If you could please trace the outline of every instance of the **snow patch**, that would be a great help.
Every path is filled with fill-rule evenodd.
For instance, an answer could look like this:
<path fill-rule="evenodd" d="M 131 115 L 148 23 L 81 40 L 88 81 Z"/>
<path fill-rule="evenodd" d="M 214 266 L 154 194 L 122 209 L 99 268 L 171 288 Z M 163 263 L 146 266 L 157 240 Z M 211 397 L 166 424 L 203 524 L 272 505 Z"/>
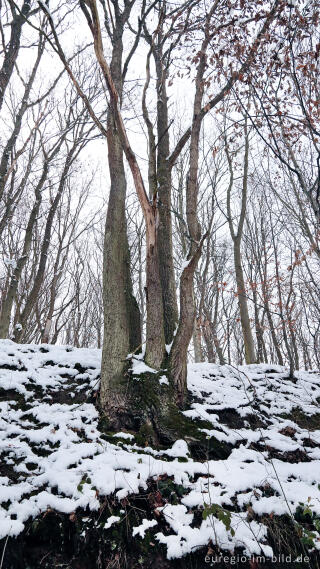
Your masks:
<path fill-rule="evenodd" d="M 298 371 L 295 382 L 289 381 L 286 369 L 280 366 L 261 364 L 237 368 L 204 363 L 190 365 L 188 371 L 188 386 L 192 399 L 190 408 L 184 413 L 191 420 L 208 422 L 202 430 L 209 438 L 229 444 L 230 454 L 224 459 L 201 462 L 190 458 L 187 440 L 177 440 L 170 449 L 159 450 L 132 444 L 133 435 L 121 431 L 107 442 L 98 430 L 98 412 L 89 399 L 99 386 L 101 354 L 100 350 L 76 349 L 68 346 L 32 345 L 19 345 L 4 339 L 0 343 L 0 383 L 3 397 L 0 403 L 0 455 L 2 464 L 6 467 L 5 476 L 0 476 L 0 511 L 0 537 L 20 535 L 28 519 L 35 517 L 50 508 L 69 515 L 78 508 L 98 510 L 101 505 L 98 496 L 114 495 L 116 499 L 147 491 L 150 482 L 158 484 L 163 506 L 158 507 L 153 520 L 144 519 L 132 531 L 143 539 L 147 530 L 156 527 L 161 516 L 169 529 L 166 533 L 157 531 L 154 538 L 166 545 L 168 559 L 180 557 L 208 544 L 210 540 L 224 551 L 232 551 L 238 546 L 248 555 L 256 553 L 271 556 L 273 552 L 267 543 L 267 528 L 261 521 L 248 519 L 247 505 L 259 516 L 295 513 L 300 502 L 312 504 L 314 514 L 320 516 L 320 491 L 318 486 L 320 466 L 320 429 L 311 429 L 311 420 L 319 413 L 320 375 L 317 371 Z M 193 514 L 204 509 L 207 504 L 215 504 L 230 511 L 230 531 L 213 513 L 201 520 Z M 158 373 L 135 357 L 132 363 L 133 374 Z M 170 504 L 171 498 L 161 494 L 161 484 L 178 489 L 174 498 L 180 503 Z M 306 428 L 295 419 L 294 409 L 310 421 Z M 120 516 L 109 516 L 105 529 L 120 521 Z"/>

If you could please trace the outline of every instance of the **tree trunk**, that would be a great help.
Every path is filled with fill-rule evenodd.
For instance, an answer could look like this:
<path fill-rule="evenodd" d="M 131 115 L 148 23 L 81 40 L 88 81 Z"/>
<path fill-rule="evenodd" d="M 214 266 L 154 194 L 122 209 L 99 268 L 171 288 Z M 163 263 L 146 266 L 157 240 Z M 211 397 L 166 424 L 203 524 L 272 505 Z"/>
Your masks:
<path fill-rule="evenodd" d="M 214 344 L 219 360 L 220 365 L 225 365 L 226 362 L 224 357 L 223 353 L 217 334 L 215 327 L 213 323 L 210 323 L 211 332 Z"/>
<path fill-rule="evenodd" d="M 17 342 L 21 341 L 23 334 L 23 328 L 26 327 L 28 320 L 37 302 L 38 297 L 45 275 L 49 249 L 51 241 L 52 228 L 56 212 L 64 191 L 67 178 L 71 166 L 75 157 L 78 153 L 80 149 L 77 149 L 79 141 L 76 141 L 68 153 L 66 157 L 57 192 L 50 207 L 48 212 L 40 254 L 39 263 L 32 288 L 26 300 L 25 305 L 20 317 L 20 321 L 22 328 L 15 333 L 14 337 Z"/>
<path fill-rule="evenodd" d="M 279 308 L 279 312 L 282 325 L 283 333 L 283 337 L 287 352 L 289 363 L 289 378 L 293 379 L 294 375 L 295 365 L 293 354 L 291 350 L 289 339 L 287 334 L 286 325 L 286 320 L 285 316 L 283 312 L 283 303 L 282 298 L 281 283 L 279 271 L 278 255 L 277 244 L 274 233 L 272 225 L 271 226 L 271 230 L 275 261 L 275 267 L 277 287 L 278 297 L 279 302 L 278 304 Z"/>
<path fill-rule="evenodd" d="M 2 66 L 0 70 L 0 109 L 1 109 L 3 102 L 6 89 L 8 85 L 19 53 L 22 27 L 30 11 L 30 0 L 25 0 L 21 8 L 21 12 L 17 12 L 15 7 L 13 7 L 13 3 L 10 3 L 13 16 L 13 19 L 11 23 L 11 33 L 9 43 L 5 51 L 5 53 Z"/>
<path fill-rule="evenodd" d="M 133 296 L 130 269 L 130 258 L 127 234 L 127 227 L 125 207 L 126 195 L 126 180 L 123 157 L 123 151 L 120 137 L 111 109 L 108 116 L 108 128 L 107 135 L 110 182 L 110 189 L 105 229 L 103 268 L 104 333 L 102 357 L 102 363 L 100 397 L 100 404 L 113 426 L 121 426 L 126 419 L 128 412 L 127 389 L 125 374 L 127 366 L 126 358 L 128 354 L 136 350 L 141 344 L 140 312 L 135 297 Z M 113 48 L 110 70 L 121 97 L 122 89 L 122 30 Z"/>
<path fill-rule="evenodd" d="M 22 127 L 22 123 L 25 112 L 28 108 L 28 104 L 31 91 L 36 75 L 44 49 L 44 43 L 41 37 L 40 37 L 38 46 L 37 57 L 28 80 L 25 87 L 20 106 L 15 113 L 14 118 L 13 130 L 6 143 L 2 152 L 0 164 L 0 200 L 4 193 L 6 184 L 8 180 L 11 168 L 9 162 Z M 1 93 L 1 86 L 0 91 Z"/>
<path fill-rule="evenodd" d="M 172 235 L 171 202 L 172 178 L 168 160 L 170 148 L 169 141 L 168 100 L 166 89 L 166 71 L 162 61 L 161 36 L 159 33 L 158 41 L 160 46 L 154 49 L 157 79 L 157 130 L 158 134 L 157 157 L 157 174 L 159 209 L 159 225 L 158 232 L 159 254 L 159 271 L 162 291 L 164 320 L 164 331 L 166 344 L 170 344 L 172 340 L 177 327 L 178 319 L 178 314 L 173 257 Z"/>
<path fill-rule="evenodd" d="M 254 304 L 255 326 L 257 342 L 257 363 L 262 363 L 264 360 L 264 349 L 263 330 L 260 321 L 259 314 L 259 310 L 257 302 L 257 292 L 255 288 L 252 290 Z"/>
<path fill-rule="evenodd" d="M 163 301 L 160 277 L 159 262 L 158 237 L 157 232 L 158 221 L 157 216 L 158 212 L 156 208 L 152 208 L 153 212 L 150 212 L 146 221 L 147 237 L 146 281 L 146 293 L 147 297 L 146 301 L 147 311 L 146 342 L 146 353 L 145 358 L 147 363 L 152 367 L 159 370 L 162 364 L 165 354 L 164 317 L 163 316 Z"/>
<path fill-rule="evenodd" d="M 202 347 L 202 339 L 201 324 L 198 318 L 195 318 L 193 334 L 194 355 L 194 359 L 195 363 L 200 363 L 204 361 Z"/>
<path fill-rule="evenodd" d="M 233 185 L 233 170 L 232 161 L 226 140 L 225 149 L 229 166 L 230 176 L 230 180 L 227 192 L 227 206 L 228 220 L 230 232 L 234 245 L 233 251 L 234 255 L 234 263 L 236 278 L 238 300 L 240 315 L 240 319 L 243 336 L 245 352 L 245 360 L 247 364 L 255 363 L 256 359 L 254 343 L 251 327 L 248 309 L 242 263 L 241 254 L 241 243 L 246 213 L 247 197 L 248 175 L 249 143 L 249 137 L 247 127 L 247 118 L 246 116 L 244 129 L 245 139 L 245 146 L 242 191 L 241 200 L 241 209 L 237 231 L 235 230 L 231 208 L 231 192 Z"/>
<path fill-rule="evenodd" d="M 241 325 L 243 336 L 245 351 L 245 360 L 248 365 L 256 361 L 255 349 L 248 309 L 243 271 L 241 258 L 240 243 L 237 239 L 234 244 L 234 261 L 236 277 L 238 301 L 240 314 Z"/>
<path fill-rule="evenodd" d="M 187 354 L 188 348 L 192 335 L 196 313 L 193 295 L 193 282 L 194 272 L 201 254 L 203 242 L 207 235 L 205 235 L 201 240 L 199 245 L 188 264 L 183 270 L 180 280 L 180 317 L 178 329 L 174 339 L 170 354 L 169 363 L 169 367 L 174 385 L 176 402 L 179 407 L 183 407 L 185 403 L 187 388 Z"/>
<path fill-rule="evenodd" d="M 10 322 L 12 309 L 16 296 L 21 275 L 27 261 L 32 242 L 33 229 L 38 216 L 42 199 L 42 188 L 47 178 L 49 167 L 49 160 L 48 158 L 44 160 L 43 170 L 40 179 L 35 189 L 35 199 L 33 207 L 29 217 L 24 239 L 23 250 L 17 262 L 11 278 L 10 285 L 6 297 L 2 303 L 0 319 L 0 338 L 7 338 L 9 334 Z M 53 156 L 52 153 L 50 160 Z"/>
<path fill-rule="evenodd" d="M 266 312 L 270 330 L 273 343 L 276 352 L 279 365 L 283 366 L 284 364 L 283 357 L 281 352 L 279 343 L 276 335 L 272 318 L 268 304 L 266 304 Z"/>
<path fill-rule="evenodd" d="M 209 320 L 206 320 L 204 324 L 203 331 L 203 335 L 206 346 L 207 352 L 207 359 L 209 363 L 216 363 L 216 352 L 214 349 L 214 344 L 211 332 L 211 328 Z"/>
<path fill-rule="evenodd" d="M 206 51 L 210 40 L 210 22 L 217 4 L 217 0 L 211 7 L 206 17 L 206 22 L 204 28 L 204 38 L 202 42 L 196 76 L 193 109 L 193 116 L 190 141 L 190 153 L 186 192 L 186 213 L 190 244 L 187 266 L 183 269 L 180 281 L 180 316 L 178 329 L 171 348 L 169 365 L 174 384 L 176 401 L 179 407 L 184 407 L 187 389 L 187 351 L 192 336 L 196 311 L 194 301 L 194 296 L 193 278 L 201 253 L 204 240 L 208 236 L 207 232 L 201 239 L 201 228 L 198 218 L 198 198 L 199 144 L 202 121 L 204 116 L 201 112 L 204 89 L 204 75 L 207 63 Z"/>

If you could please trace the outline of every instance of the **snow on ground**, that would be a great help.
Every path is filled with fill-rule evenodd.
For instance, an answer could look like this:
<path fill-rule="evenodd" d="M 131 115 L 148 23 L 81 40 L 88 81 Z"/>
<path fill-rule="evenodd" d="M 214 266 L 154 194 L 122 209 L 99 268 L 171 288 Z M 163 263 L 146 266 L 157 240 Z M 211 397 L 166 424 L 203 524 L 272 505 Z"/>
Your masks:
<path fill-rule="evenodd" d="M 17 535 L 23 531 L 27 520 L 51 508 L 64 513 L 72 513 L 78 508 L 98 509 L 100 496 L 114 494 L 118 500 L 148 488 L 148 483 L 168 477 L 180 488 L 180 503 L 170 503 L 170 498 L 162 499 L 164 504 L 154 509 L 154 519 L 145 519 L 132 530 L 137 539 L 143 539 L 147 531 L 166 547 L 168 559 L 179 557 L 211 542 L 230 552 L 239 546 L 247 554 L 272 555 L 272 548 L 266 543 L 267 529 L 260 516 L 287 514 L 292 517 L 301 503 L 307 504 L 316 517 L 320 515 L 320 423 L 319 418 L 320 372 L 297 371 L 294 381 L 288 379 L 285 368 L 266 364 L 246 366 L 237 369 L 229 365 L 197 364 L 189 366 L 188 386 L 194 400 L 185 415 L 198 422 L 207 437 L 226 444 L 229 454 L 228 458 L 201 462 L 191 459 L 186 441 L 178 441 L 167 451 L 139 447 L 131 434 L 122 432 L 106 440 L 98 429 L 98 414 L 91 401 L 98 388 L 101 353 L 97 350 L 41 345 L 18 345 L 10 341 L 0 341 L 0 537 Z M 121 521 L 121 515 L 109 517 L 108 528 Z M 135 374 L 146 371 L 142 362 L 134 365 Z M 229 523 L 216 512 L 229 512 Z M 166 522 L 159 527 L 159 518 Z M 316 548 L 320 541 L 316 536 Z"/>

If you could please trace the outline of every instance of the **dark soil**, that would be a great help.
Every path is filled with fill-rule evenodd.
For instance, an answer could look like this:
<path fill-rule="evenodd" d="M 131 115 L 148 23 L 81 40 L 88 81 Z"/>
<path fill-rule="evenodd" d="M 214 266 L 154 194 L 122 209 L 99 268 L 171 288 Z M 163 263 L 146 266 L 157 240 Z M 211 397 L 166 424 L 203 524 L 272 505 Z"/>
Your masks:
<path fill-rule="evenodd" d="M 320 569 L 320 558 L 317 554 L 308 555 L 309 561 L 293 562 L 299 554 L 303 559 L 307 555 L 296 536 L 294 529 L 287 517 L 263 519 L 268 527 L 269 543 L 273 546 L 276 558 L 273 562 L 267 559 L 246 559 L 241 550 L 236 551 L 230 560 L 231 554 L 217 551 L 210 545 L 180 559 L 167 560 L 165 549 L 148 530 L 144 539 L 132 537 L 132 527 L 139 525 L 144 517 L 150 518 L 156 508 L 168 501 L 175 503 L 179 497 L 179 488 L 166 476 L 156 482 L 152 483 L 145 494 L 141 494 L 124 499 L 120 503 L 113 497 L 103 499 L 99 512 L 92 512 L 80 510 L 68 515 L 49 510 L 26 525 L 24 532 L 16 538 L 0 541 L 0 558 L 3 553 L 2 569 L 167 569 L 201 569 L 207 567 L 222 569 L 240 568 L 247 569 Z M 119 509 L 125 510 L 121 522 L 106 530 L 102 528 L 109 516 L 119 514 Z M 164 520 L 159 515 L 159 525 L 157 530 L 166 533 L 168 529 Z"/>

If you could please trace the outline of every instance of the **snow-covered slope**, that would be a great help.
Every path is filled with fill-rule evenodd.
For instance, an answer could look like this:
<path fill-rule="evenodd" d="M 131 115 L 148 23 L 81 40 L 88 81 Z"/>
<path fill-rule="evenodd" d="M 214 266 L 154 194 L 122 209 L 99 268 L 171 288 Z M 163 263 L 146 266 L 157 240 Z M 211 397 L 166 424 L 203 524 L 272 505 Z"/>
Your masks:
<path fill-rule="evenodd" d="M 193 402 L 185 415 L 196 421 L 207 436 L 224 445 L 225 459 L 198 461 L 191 459 L 186 441 L 177 441 L 171 449 L 158 450 L 138 445 L 131 433 L 119 433 L 113 437 L 100 434 L 98 427 L 98 414 L 93 404 L 99 380 L 100 351 L 49 346 L 17 345 L 10 341 L 0 341 L 0 537 L 20 535 L 27 521 L 50 509 L 70 514 L 79 509 L 98 510 L 102 496 L 114 494 L 119 504 L 103 527 L 107 531 L 126 517 L 119 500 L 146 490 L 152 481 L 158 488 L 157 503 L 132 531 L 136 539 L 144 539 L 146 532 L 151 532 L 154 541 L 165 545 L 168 559 L 180 557 L 210 543 L 225 551 L 241 548 L 246 555 L 263 553 L 270 557 L 273 552 L 267 538 L 266 518 L 287 513 L 292 519 L 301 504 L 307 505 L 315 520 L 320 514 L 320 417 L 319 412 L 320 390 L 320 374 L 316 372 L 296 372 L 295 380 L 288 379 L 285 368 L 263 364 L 237 368 L 210 364 L 190 364 L 188 380 Z M 172 482 L 174 498 L 161 490 L 165 480 Z M 319 534 L 315 531 L 314 547 L 320 546 Z"/>

